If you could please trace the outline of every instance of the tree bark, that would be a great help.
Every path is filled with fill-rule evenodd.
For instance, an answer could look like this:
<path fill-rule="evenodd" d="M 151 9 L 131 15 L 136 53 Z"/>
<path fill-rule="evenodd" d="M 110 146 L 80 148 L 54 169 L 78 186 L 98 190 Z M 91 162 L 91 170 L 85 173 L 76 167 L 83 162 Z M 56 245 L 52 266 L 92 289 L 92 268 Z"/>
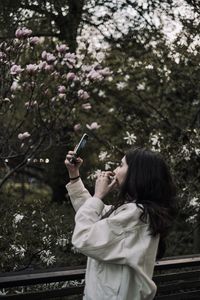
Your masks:
<path fill-rule="evenodd" d="M 59 39 L 62 40 L 66 41 L 68 45 L 71 52 L 75 52 L 77 47 L 77 37 L 78 31 L 82 18 L 83 7 L 84 5 L 85 0 L 71 0 L 68 2 L 69 6 L 69 10 L 67 16 L 62 16 L 64 15 L 59 14 L 55 20 L 56 25 L 59 29 L 60 30 Z"/>

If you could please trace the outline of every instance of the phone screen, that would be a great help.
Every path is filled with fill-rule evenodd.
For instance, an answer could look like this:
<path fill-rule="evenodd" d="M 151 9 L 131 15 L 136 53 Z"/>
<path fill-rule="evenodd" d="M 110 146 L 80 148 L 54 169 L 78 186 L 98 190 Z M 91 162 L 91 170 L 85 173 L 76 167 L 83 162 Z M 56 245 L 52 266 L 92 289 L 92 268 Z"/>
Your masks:
<path fill-rule="evenodd" d="M 81 139 L 77 146 L 76 146 L 74 150 L 77 156 L 78 155 L 79 155 L 82 149 L 84 148 L 88 138 L 88 135 L 86 134 L 84 134 Z"/>
<path fill-rule="evenodd" d="M 79 143 L 77 145 L 74 150 L 75 154 L 75 156 L 69 161 L 72 163 L 76 163 L 76 157 L 80 155 L 81 151 L 85 146 L 89 136 L 86 134 L 84 134 L 81 139 Z"/>

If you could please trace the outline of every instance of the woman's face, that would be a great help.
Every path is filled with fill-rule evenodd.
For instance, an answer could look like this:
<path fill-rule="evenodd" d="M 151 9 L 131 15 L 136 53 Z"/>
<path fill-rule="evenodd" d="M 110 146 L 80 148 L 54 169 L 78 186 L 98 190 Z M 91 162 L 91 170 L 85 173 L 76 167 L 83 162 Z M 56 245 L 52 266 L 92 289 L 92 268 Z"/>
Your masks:
<path fill-rule="evenodd" d="M 125 180 L 128 168 L 128 166 L 126 162 L 125 156 L 124 156 L 121 161 L 119 166 L 113 171 L 115 173 L 115 177 L 119 187 L 120 186 L 121 186 L 124 181 Z"/>

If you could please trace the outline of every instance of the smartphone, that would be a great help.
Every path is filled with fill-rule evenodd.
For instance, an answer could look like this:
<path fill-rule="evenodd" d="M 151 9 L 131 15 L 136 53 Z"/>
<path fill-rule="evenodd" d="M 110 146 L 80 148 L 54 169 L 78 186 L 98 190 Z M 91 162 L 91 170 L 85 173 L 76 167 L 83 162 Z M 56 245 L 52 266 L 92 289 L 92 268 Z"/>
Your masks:
<path fill-rule="evenodd" d="M 70 159 L 70 163 L 76 163 L 76 159 L 80 154 L 82 150 L 85 146 L 89 136 L 87 134 L 83 134 L 83 135 L 80 140 L 76 147 L 75 146 L 74 152 L 75 152 L 74 156 Z"/>

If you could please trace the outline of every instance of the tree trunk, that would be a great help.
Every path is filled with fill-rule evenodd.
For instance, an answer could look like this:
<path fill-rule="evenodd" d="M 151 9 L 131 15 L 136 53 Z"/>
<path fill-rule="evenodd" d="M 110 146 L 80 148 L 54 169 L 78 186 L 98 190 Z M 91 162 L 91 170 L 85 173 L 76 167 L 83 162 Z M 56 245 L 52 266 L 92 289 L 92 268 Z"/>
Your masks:
<path fill-rule="evenodd" d="M 66 41 L 69 47 L 71 52 L 75 52 L 77 47 L 77 40 L 78 29 L 80 25 L 82 18 L 82 13 L 85 0 L 70 0 L 69 3 L 69 10 L 67 16 L 60 15 L 56 18 L 55 22 L 60 31 L 59 37 L 61 41 L 62 40 Z"/>

